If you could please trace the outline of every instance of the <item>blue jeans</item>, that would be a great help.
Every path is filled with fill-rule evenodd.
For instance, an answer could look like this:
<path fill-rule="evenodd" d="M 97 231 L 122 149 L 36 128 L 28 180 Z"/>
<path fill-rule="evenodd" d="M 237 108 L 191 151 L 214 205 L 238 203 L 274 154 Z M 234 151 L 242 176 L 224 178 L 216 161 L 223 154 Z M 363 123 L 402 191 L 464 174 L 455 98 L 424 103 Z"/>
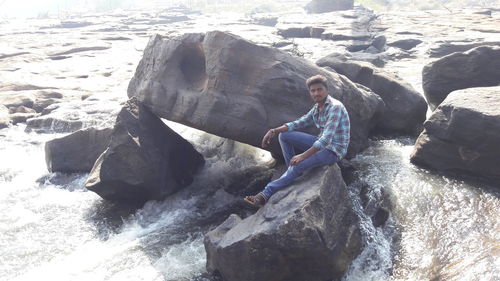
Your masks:
<path fill-rule="evenodd" d="M 285 162 L 288 167 L 287 171 L 279 178 L 267 184 L 267 185 L 262 193 L 269 199 L 273 194 L 291 184 L 293 180 L 301 175 L 306 170 L 314 167 L 332 164 L 338 161 L 338 157 L 334 152 L 326 149 L 321 150 L 296 165 L 289 165 L 291 158 L 297 154 L 302 152 L 310 148 L 316 140 L 316 137 L 302 132 L 294 131 L 281 133 L 279 135 L 279 142 L 284 156 Z"/>

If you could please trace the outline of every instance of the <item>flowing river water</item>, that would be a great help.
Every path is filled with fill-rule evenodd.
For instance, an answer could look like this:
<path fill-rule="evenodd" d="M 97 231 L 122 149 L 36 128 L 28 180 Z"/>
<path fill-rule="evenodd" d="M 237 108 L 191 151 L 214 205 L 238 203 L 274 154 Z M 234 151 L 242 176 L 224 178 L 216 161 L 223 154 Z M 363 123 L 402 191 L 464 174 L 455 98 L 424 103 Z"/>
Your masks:
<path fill-rule="evenodd" d="M 204 154 L 207 163 L 191 186 L 161 202 L 149 202 L 138 210 L 114 206 L 83 187 L 88 174 L 71 174 L 48 173 L 45 165 L 44 142 L 64 134 L 26 132 L 24 123 L 0 130 L 0 280 L 163 280 L 167 281 L 210 280 L 205 273 L 206 258 L 202 238 L 211 225 L 203 220 L 216 214 L 228 215 L 216 205 L 217 190 L 245 171 L 270 167 L 274 161 L 267 152 L 213 136 L 180 125 L 168 123 L 178 132 L 195 145 L 196 149 Z M 416 167 L 408 161 L 415 139 L 411 138 L 371 140 L 370 147 L 352 160 L 359 178 L 379 190 L 385 190 L 393 201 L 394 209 L 385 227 L 374 228 L 369 222 L 364 225 L 366 248 L 353 263 L 343 280 L 500 280 L 500 196 L 498 187 L 472 180 L 458 180 Z M 84 126 L 110 126 L 113 118 L 105 117 L 119 109 L 119 103 L 126 99 L 122 91 L 119 96 L 105 97 L 93 104 L 93 110 L 105 113 L 84 122 Z M 417 89 L 422 62 L 415 64 L 395 65 Z"/>

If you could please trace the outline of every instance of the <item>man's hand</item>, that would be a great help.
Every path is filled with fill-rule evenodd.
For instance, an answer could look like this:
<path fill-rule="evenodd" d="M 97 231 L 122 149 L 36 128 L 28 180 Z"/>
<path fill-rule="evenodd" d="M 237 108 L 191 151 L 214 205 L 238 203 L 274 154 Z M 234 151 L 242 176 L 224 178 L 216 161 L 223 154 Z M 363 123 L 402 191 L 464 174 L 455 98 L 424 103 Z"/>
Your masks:
<path fill-rule="evenodd" d="M 275 134 L 274 129 L 270 129 L 265 135 L 263 138 L 262 143 L 262 147 L 264 148 L 268 146 L 270 144 L 272 137 L 274 137 Z"/>
<path fill-rule="evenodd" d="M 290 160 L 290 165 L 292 165 L 293 166 L 298 164 L 307 158 L 306 155 L 305 156 L 303 152 L 302 154 L 300 154 L 293 156 Z"/>

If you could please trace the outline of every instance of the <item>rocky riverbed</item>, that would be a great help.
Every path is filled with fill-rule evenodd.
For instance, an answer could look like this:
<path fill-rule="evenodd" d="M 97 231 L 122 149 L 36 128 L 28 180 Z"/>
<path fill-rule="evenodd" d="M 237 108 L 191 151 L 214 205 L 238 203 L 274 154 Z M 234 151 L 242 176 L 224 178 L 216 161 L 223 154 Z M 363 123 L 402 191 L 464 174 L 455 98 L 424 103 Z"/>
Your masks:
<path fill-rule="evenodd" d="M 487 120 L 484 131 L 495 127 L 498 108 L 484 110 L 499 88 L 480 88 L 481 100 L 470 105 L 458 99 L 456 91 L 433 112 L 425 108 L 422 67 L 454 52 L 480 52 L 471 49 L 485 45 L 495 53 L 499 45 L 500 11 L 466 10 L 377 13 L 356 5 L 352 10 L 310 15 L 299 9 L 273 13 L 246 15 L 235 13 L 204 14 L 186 10 L 133 10 L 107 14 L 93 14 L 65 19 L 4 20 L 0 22 L 0 151 L 1 249 L 1 255 L 9 260 L 0 266 L 0 274 L 10 280 L 29 280 L 46 276 L 58 280 L 210 280 L 213 272 L 237 281 L 242 272 L 247 280 L 261 280 L 263 275 L 286 279 L 287 275 L 268 268 L 260 270 L 236 270 L 243 252 L 254 259 L 245 260 L 251 266 L 265 266 L 258 263 L 290 245 L 302 252 L 302 246 L 327 245 L 316 251 L 333 262 L 319 274 L 346 280 L 493 280 L 498 277 L 499 197 L 494 157 L 496 134 L 485 134 L 484 150 L 472 151 L 465 146 L 474 141 L 466 137 L 464 143 L 453 143 L 463 154 L 441 156 L 447 166 L 426 155 L 427 166 L 447 174 L 426 170 L 410 163 L 417 135 L 421 147 L 429 138 L 440 137 L 433 122 L 443 125 L 449 107 L 464 115 Z M 177 193 L 162 194 L 162 200 L 127 208 L 107 201 L 87 190 L 89 166 L 72 174 L 46 171 L 44 142 L 87 128 L 103 129 L 115 127 L 115 119 L 130 96 L 136 96 L 157 115 L 228 138 L 258 146 L 261 131 L 303 109 L 304 97 L 288 98 L 289 111 L 254 110 L 254 96 L 267 93 L 268 103 L 287 104 L 278 98 L 282 88 L 291 93 L 305 90 L 296 83 L 313 71 L 326 73 L 348 107 L 356 125 L 351 153 L 355 183 L 330 183 L 331 178 L 341 177 L 336 167 L 325 168 L 326 180 L 298 183 L 291 195 L 285 192 L 255 214 L 238 206 L 238 198 L 261 188 L 272 177 L 274 161 L 266 151 L 169 122 L 169 126 L 194 146 L 206 163 Z M 303 279 L 319 273 L 309 264 L 306 271 L 297 267 L 293 250 L 276 264 Z M 209 117 L 225 109 L 228 120 L 238 118 L 237 112 L 246 112 L 239 122 L 250 122 L 243 129 L 211 121 Z M 173 62 L 180 60 L 159 74 L 147 68 L 162 61 Z M 214 103 L 214 96 L 241 93 L 237 100 Z M 263 73 L 287 82 L 276 90 Z M 348 235 L 335 234 L 334 220 L 351 231 Z M 493 67 L 491 78 L 486 86 L 498 85 L 500 78 Z M 159 89 L 186 97 L 160 97 L 154 94 Z M 190 107 L 194 95 L 205 95 L 199 107 Z M 178 111 L 165 109 L 165 99 L 174 99 Z M 331 197 L 346 203 L 341 207 L 327 203 Z M 256 244 L 272 250 L 262 253 L 253 251 Z M 486 167 L 472 163 L 487 155 Z M 297 213 L 301 215 L 277 217 L 273 212 Z M 228 68 L 237 80 L 226 79 Z M 340 251 L 347 253 L 340 258 L 330 259 Z M 313 183 L 318 189 L 303 189 Z M 475 91 L 466 95 L 474 100 Z M 456 128 L 475 128 L 468 124 Z M 204 70 L 199 71 L 200 56 Z M 336 186 L 333 191 L 322 186 Z M 313 259 L 305 253 L 302 259 Z M 237 245 L 235 254 L 230 246 Z M 268 72 L 260 71 L 263 64 Z"/>

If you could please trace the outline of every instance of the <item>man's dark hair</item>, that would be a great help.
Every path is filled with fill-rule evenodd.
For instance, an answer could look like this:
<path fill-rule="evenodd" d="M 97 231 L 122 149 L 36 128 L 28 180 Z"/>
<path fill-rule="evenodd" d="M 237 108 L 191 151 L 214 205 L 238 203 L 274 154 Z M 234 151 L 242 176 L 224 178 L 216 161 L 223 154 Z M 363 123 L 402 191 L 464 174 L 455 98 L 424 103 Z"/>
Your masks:
<path fill-rule="evenodd" d="M 328 89 L 327 82 L 327 78 L 322 75 L 314 75 L 306 80 L 306 84 L 308 88 L 309 89 L 311 85 L 320 83 L 326 88 L 324 89 Z"/>

